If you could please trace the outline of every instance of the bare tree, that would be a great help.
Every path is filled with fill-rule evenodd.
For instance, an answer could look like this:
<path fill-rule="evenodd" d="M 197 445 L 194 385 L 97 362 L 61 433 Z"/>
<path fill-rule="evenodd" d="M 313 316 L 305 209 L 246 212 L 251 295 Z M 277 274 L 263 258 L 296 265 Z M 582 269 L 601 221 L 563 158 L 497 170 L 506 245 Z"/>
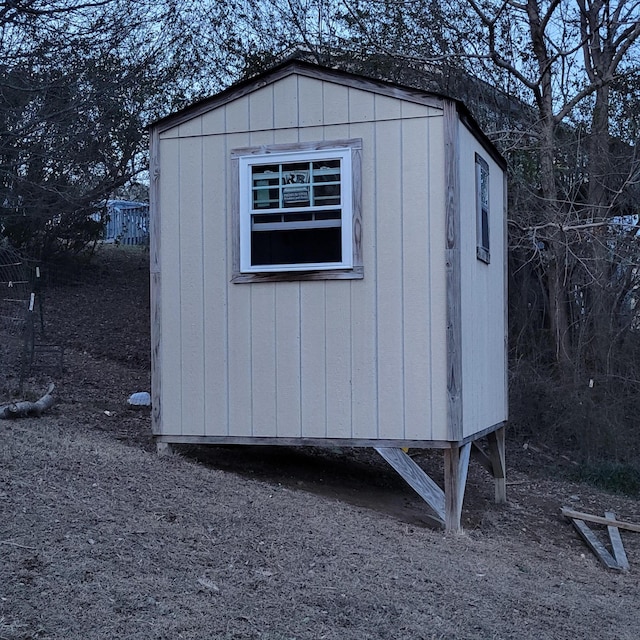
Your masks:
<path fill-rule="evenodd" d="M 61 250 L 80 251 L 97 238 L 103 226 L 97 214 L 103 201 L 146 169 L 145 123 L 221 85 L 229 69 L 218 62 L 233 51 L 233 39 L 228 36 L 235 22 L 228 20 L 229 30 L 221 23 L 210 40 L 216 51 L 193 45 L 192 12 L 201 5 L 193 0 L 75 0 L 32 0 L 1 4 L 0 12 L 0 234 L 31 253 L 46 256 Z M 217 4 L 211 4 L 210 19 L 214 15 Z"/>
<path fill-rule="evenodd" d="M 347 0 L 331 4 L 339 26 L 334 31 L 333 62 L 346 52 L 365 70 L 396 80 L 444 91 L 465 100 L 483 126 L 510 161 L 510 222 L 512 306 L 511 338 L 514 369 L 526 361 L 528 380 L 553 378 L 554 388 L 565 388 L 566 415 L 578 428 L 585 414 L 591 423 L 620 420 L 631 410 L 640 389 L 640 369 L 635 363 L 640 351 L 637 293 L 640 289 L 638 210 L 640 167 L 637 151 L 640 75 L 640 2 L 636 0 L 410 0 Z M 558 411 L 548 418 L 559 425 Z M 597 408 L 589 418 L 586 407 Z"/>

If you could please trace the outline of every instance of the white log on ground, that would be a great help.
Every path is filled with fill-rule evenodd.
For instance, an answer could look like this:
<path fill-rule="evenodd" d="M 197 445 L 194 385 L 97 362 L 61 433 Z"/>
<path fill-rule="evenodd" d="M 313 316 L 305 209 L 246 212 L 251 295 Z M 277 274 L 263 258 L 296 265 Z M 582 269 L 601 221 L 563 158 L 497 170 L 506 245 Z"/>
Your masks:
<path fill-rule="evenodd" d="M 56 385 L 52 383 L 45 394 L 38 400 L 34 402 L 28 401 L 20 401 L 0 406 L 0 419 L 11 419 L 30 416 L 39 416 L 54 405 L 55 401 L 52 394 Z"/>

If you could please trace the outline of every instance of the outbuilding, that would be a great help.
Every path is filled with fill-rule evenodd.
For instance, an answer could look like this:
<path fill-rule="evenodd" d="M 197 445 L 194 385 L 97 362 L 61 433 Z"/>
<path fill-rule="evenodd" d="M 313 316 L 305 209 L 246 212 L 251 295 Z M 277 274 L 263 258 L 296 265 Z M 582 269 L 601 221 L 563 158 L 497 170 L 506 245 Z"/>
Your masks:
<path fill-rule="evenodd" d="M 152 429 L 159 449 L 178 443 L 358 446 L 374 447 L 428 503 L 446 528 L 458 531 L 471 449 L 495 478 L 497 501 L 505 501 L 504 430 L 507 418 L 505 162 L 462 104 L 447 97 L 293 60 L 158 121 L 151 126 Z M 444 491 L 405 453 L 405 448 L 436 448 L 444 451 Z"/>

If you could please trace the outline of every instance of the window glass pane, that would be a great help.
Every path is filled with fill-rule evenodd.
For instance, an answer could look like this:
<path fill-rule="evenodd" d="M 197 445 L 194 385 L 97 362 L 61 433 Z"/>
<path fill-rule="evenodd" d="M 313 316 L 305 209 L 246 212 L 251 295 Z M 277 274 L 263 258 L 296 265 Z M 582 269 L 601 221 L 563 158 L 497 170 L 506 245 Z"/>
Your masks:
<path fill-rule="evenodd" d="M 282 214 L 276 213 L 278 214 L 265 214 L 257 216 L 253 216 L 253 223 L 257 224 L 278 223 L 282 221 Z"/>
<path fill-rule="evenodd" d="M 282 192 L 282 207 L 298 207 L 311 205 L 310 196 L 310 180 L 309 163 L 303 164 L 291 164 L 283 165 L 282 170 L 282 179 L 283 183 Z"/>
<path fill-rule="evenodd" d="M 252 231 L 251 265 L 255 266 L 283 264 L 309 264 L 341 262 L 341 227 L 336 227 L 315 229 L 311 228 L 284 230 L 275 230 L 263 232 L 257 231 Z"/>
<path fill-rule="evenodd" d="M 326 160 L 313 163 L 313 197 L 315 206 L 339 205 L 341 192 L 340 185 L 340 160 Z"/>
<path fill-rule="evenodd" d="M 320 211 L 315 214 L 315 220 L 341 220 L 341 212 L 338 210 L 334 210 L 332 211 Z"/>
<path fill-rule="evenodd" d="M 279 200 L 280 168 L 276 163 L 275 165 L 261 165 L 252 167 L 252 187 L 253 191 L 252 206 L 254 209 L 279 208 L 280 204 Z"/>

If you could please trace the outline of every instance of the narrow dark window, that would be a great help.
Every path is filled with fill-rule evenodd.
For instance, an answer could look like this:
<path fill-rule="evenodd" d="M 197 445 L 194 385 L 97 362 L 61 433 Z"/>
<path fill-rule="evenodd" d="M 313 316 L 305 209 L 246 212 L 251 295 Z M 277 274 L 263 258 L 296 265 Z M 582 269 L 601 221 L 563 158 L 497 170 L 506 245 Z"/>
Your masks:
<path fill-rule="evenodd" d="M 490 260 L 489 216 L 489 166 L 485 160 L 476 154 L 475 159 L 475 179 L 476 201 L 476 219 L 477 241 L 477 258 L 488 264 Z"/>

